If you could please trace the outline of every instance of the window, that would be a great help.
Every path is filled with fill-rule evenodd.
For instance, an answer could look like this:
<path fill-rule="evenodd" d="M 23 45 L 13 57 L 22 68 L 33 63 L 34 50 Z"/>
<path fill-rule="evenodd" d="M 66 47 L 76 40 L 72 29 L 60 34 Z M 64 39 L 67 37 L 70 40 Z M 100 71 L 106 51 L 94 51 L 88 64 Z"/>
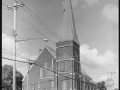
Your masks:
<path fill-rule="evenodd" d="M 52 77 L 52 71 L 49 71 L 49 77 Z M 50 70 L 52 70 L 52 67 L 50 65 Z"/>
<path fill-rule="evenodd" d="M 38 89 L 40 89 L 40 82 L 38 82 Z"/>
<path fill-rule="evenodd" d="M 67 60 L 65 62 L 65 70 L 67 73 L 70 69 L 70 62 L 71 61 Z"/>
<path fill-rule="evenodd" d="M 40 67 L 40 78 L 43 78 L 43 69 L 44 68 Z"/>
<path fill-rule="evenodd" d="M 48 78 L 49 77 L 52 77 L 52 70 L 51 72 L 52 68 L 51 66 L 47 69 L 49 69 L 47 73 Z"/>
<path fill-rule="evenodd" d="M 59 63 L 58 61 L 58 71 L 60 72 L 64 72 L 65 66 L 65 62 L 64 61 L 60 61 Z"/>
<path fill-rule="evenodd" d="M 44 68 L 45 66 L 44 71 L 45 71 L 44 74 L 45 72 L 45 77 L 47 77 L 48 70 L 47 69 L 47 63 L 45 61 Z"/>
<path fill-rule="evenodd" d="M 62 90 L 67 90 L 67 82 L 64 80 L 62 83 Z"/>

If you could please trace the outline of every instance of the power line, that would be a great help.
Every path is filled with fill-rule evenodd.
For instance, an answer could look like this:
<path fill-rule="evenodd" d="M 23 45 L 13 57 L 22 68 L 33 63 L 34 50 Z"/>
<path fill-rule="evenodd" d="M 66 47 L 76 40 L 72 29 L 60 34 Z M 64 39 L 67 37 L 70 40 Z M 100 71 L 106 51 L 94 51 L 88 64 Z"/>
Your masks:
<path fill-rule="evenodd" d="M 20 18 L 33 28 L 35 30 L 46 38 L 48 39 L 47 37 L 34 27 L 24 19 L 19 15 L 17 14 Z M 55 42 L 53 42 L 53 41 L 49 39 L 53 44 L 55 44 Z M 5 4 L 4 4 L 4 5 L 8 6 Z M 13 11 L 13 10 L 12 9 L 12 11 Z"/>
<path fill-rule="evenodd" d="M 91 63 L 93 62 L 89 60 L 89 62 L 93 65 L 90 66 L 89 67 L 91 67 L 92 66 L 92 68 L 95 68 L 93 67 L 94 65 L 96 67 L 97 66 L 98 67 L 96 63 L 96 65 Z M 87 60 L 88 62 L 88 60 L 84 58 L 84 60 Z M 86 65 L 88 66 L 88 64 Z M 85 56 L 84 55 L 84 57 L 85 57 Z M 82 62 L 82 61 L 81 60 L 81 62 Z M 83 63 L 84 63 L 84 62 L 83 61 Z M 98 69 L 97 68 L 97 70 L 98 70 Z M 103 69 L 102 68 L 102 70 L 103 70 Z"/>
<path fill-rule="evenodd" d="M 1 38 L 4 39 L 12 35 L 13 34 L 11 34 L 7 35 L 8 36 Z"/>
<path fill-rule="evenodd" d="M 49 39 L 43 34 L 38 30 L 29 23 L 19 15 L 17 13 L 17 15 L 29 25 L 40 34 L 42 35 L 49 40 L 54 44 L 56 43 L 54 42 L 53 41 Z"/>
<path fill-rule="evenodd" d="M 33 12 L 32 13 L 36 16 Z M 23 18 L 22 19 L 26 22 Z M 31 26 L 28 22 L 27 23 Z M 33 26 L 32 27 L 36 30 Z M 44 36 L 43 33 L 42 35 Z M 28 9 L 29 9 L 29 8 L 28 7 Z M 19 15 L 19 17 L 20 17 L 20 16 Z M 38 31 L 38 30 L 37 29 L 37 31 Z"/>
<path fill-rule="evenodd" d="M 26 12 L 30 14 L 39 24 L 40 22 L 40 26 L 41 24 L 45 29 L 46 30 L 48 31 L 54 36 L 59 40 L 61 40 L 59 38 L 55 36 L 52 32 L 50 32 L 50 30 L 46 28 L 43 24 L 36 19 L 24 8 L 23 8 Z"/>
<path fill-rule="evenodd" d="M 85 63 L 81 61 L 81 63 L 82 63 L 98 71 L 105 72 L 105 71 L 98 69 Z"/>
<path fill-rule="evenodd" d="M 89 67 L 90 67 L 96 70 L 101 71 L 101 70 L 95 68 L 81 61 L 81 63 L 82 63 L 88 66 Z M 24 57 L 22 57 L 16 56 L 23 59 L 30 60 Z M 12 54 L 8 54 L 10 53 L 2 52 L 10 55 L 14 55 Z M 29 61 L 33 61 L 35 60 L 31 60 Z M 9 50 L 9 52 L 10 52 L 10 51 Z M 102 70 L 102 72 L 103 72 L 103 71 Z"/>
<path fill-rule="evenodd" d="M 6 4 L 2 2 L 5 6 L 9 6 L 7 5 Z"/>
<path fill-rule="evenodd" d="M 38 66 L 39 66 L 52 72 L 65 77 L 71 79 L 76 80 L 74 79 L 69 77 L 56 72 L 45 67 L 36 63 L 31 63 Z M 2 57 L 3 59 L 7 59 L 8 60 L 20 62 L 29 63 L 29 62 L 22 61 L 18 60 L 10 59 L 11 58 Z"/>
<path fill-rule="evenodd" d="M 29 11 L 30 11 L 41 21 L 49 28 L 42 20 L 37 17 L 37 15 L 35 15 L 32 11 L 32 9 L 31 11 L 26 5 L 25 8 L 26 6 L 28 10 L 29 9 Z M 27 12 L 35 19 L 27 10 L 23 8 L 26 12 Z M 98 64 L 97 66 L 96 64 L 92 62 L 92 63 L 98 67 Z M 18 0 L 22 3 L 24 3 L 20 1 L 22 0 Z M 103 68 L 103 69 L 108 71 L 108 70 Z M 99 66 L 101 69 L 102 67 Z M 56 32 L 55 34 L 57 35 Z M 81 55 L 83 56 L 82 53 Z M 85 55 L 84 57 L 86 58 Z M 40 22 L 40 24 L 41 24 L 41 23 Z M 43 25 L 42 24 L 42 26 L 43 26 Z M 88 58 L 87 57 L 87 59 L 88 59 Z"/>
<path fill-rule="evenodd" d="M 12 56 L 16 56 L 15 55 L 2 51 L 2 53 L 4 53 Z M 23 59 L 25 59 L 25 58 L 17 56 L 16 57 Z M 28 59 L 27 58 L 27 60 L 28 60 Z"/>
<path fill-rule="evenodd" d="M 38 49 L 40 48 L 36 47 L 35 45 L 31 44 L 29 41 L 25 41 L 34 47 Z M 5 28 L 9 30 L 13 30 L 6 27 Z M 20 35 L 17 34 L 18 37 L 22 38 Z M 3 30 L 5 30 L 4 28 Z M 5 33 L 7 33 L 6 31 Z M 10 32 L 10 31 L 7 31 Z M 4 27 L 4 26 L 3 26 Z M 4 32 L 4 31 L 3 32 Z"/>
<path fill-rule="evenodd" d="M 102 70 L 97 68 L 92 67 L 95 65 L 91 65 L 91 67 L 90 65 L 85 63 L 85 62 L 82 61 L 80 62 L 88 66 L 89 67 L 90 67 L 97 70 L 100 71 Z M 22 60 L 23 59 L 29 60 L 29 59 L 21 56 Z M 7 51 L 13 53 L 13 52 L 6 50 Z M 35 60 L 30 60 L 33 61 Z M 80 63 L 79 61 L 78 63 Z M 2 47 L 2 49 L 3 49 L 3 48 Z M 5 49 L 4 48 L 4 50 L 5 50 Z M 17 55 L 18 55 L 18 54 L 17 53 Z M 19 56 L 20 58 L 20 55 Z M 84 58 L 83 57 L 83 59 L 84 59 Z M 103 73 L 103 70 L 102 71 Z"/>
<path fill-rule="evenodd" d="M 38 18 L 38 16 L 35 13 L 33 13 L 33 11 L 29 9 L 28 6 L 25 5 L 25 6 L 29 11 L 32 12 L 33 15 L 30 14 L 25 8 L 23 8 L 25 11 L 28 12 L 29 14 L 37 21 L 48 31 L 59 40 L 62 39 L 61 40 L 64 40 L 59 36 L 50 27 L 48 27 L 48 25 L 46 24 L 40 18 Z M 33 16 L 34 15 L 35 17 L 37 17 L 37 19 L 36 19 Z M 21 3 L 24 3 L 21 1 L 19 0 Z M 42 21 L 40 22 L 37 19 L 39 19 L 39 20 Z M 43 22 L 41 23 L 41 22 Z M 42 24 L 42 23 L 44 23 Z M 44 26 L 44 25 L 46 25 Z M 45 27 L 45 26 L 47 26 Z M 51 31 L 53 31 L 51 32 Z M 52 33 L 52 32 L 54 32 Z M 53 33 L 55 33 L 53 34 Z M 44 25 L 43 24 L 44 24 Z M 47 28 L 46 28 L 47 27 Z M 57 36 L 57 37 L 56 36 Z M 59 38 L 58 37 L 59 37 Z M 59 38 L 60 38 L 60 39 Z"/>
<path fill-rule="evenodd" d="M 28 41 L 24 41 L 26 42 L 33 46 L 37 49 L 41 49 L 37 47 Z M 18 37 L 23 38 L 21 36 L 17 34 Z"/>
<path fill-rule="evenodd" d="M 81 53 L 81 57 L 82 55 L 85 59 L 86 60 L 90 62 L 94 65 L 98 67 L 107 71 L 111 71 L 104 68 L 99 65 L 97 65 L 97 64 L 93 62 L 89 59 L 83 55 Z"/>
<path fill-rule="evenodd" d="M 29 59 L 20 55 L 16 54 L 17 56 L 18 57 L 24 59 L 29 60 Z M 14 53 L 10 51 L 3 48 L 2 49 L 7 51 L 10 52 L 10 53 L 7 54 L 13 55 Z M 9 54 L 11 53 L 12 53 L 13 54 Z M 5 51 L 5 53 L 6 53 L 6 52 Z"/>
<path fill-rule="evenodd" d="M 2 24 L 4 24 L 4 23 L 12 13 L 11 11 L 9 14 L 5 19 Z"/>
<path fill-rule="evenodd" d="M 96 65 L 93 65 L 93 64 L 91 66 L 87 64 L 86 65 L 90 67 L 92 66 L 92 68 L 95 68 L 93 66 L 95 66 L 96 67 L 97 64 Z M 90 63 L 93 62 L 89 60 Z M 84 62 L 81 61 L 82 63 L 85 64 Z M 82 59 L 86 60 L 85 58 Z M 101 70 L 103 70 L 102 68 Z M 88 60 L 87 60 L 88 61 Z M 98 66 L 97 66 L 98 67 Z M 98 70 L 98 69 L 97 69 Z"/>

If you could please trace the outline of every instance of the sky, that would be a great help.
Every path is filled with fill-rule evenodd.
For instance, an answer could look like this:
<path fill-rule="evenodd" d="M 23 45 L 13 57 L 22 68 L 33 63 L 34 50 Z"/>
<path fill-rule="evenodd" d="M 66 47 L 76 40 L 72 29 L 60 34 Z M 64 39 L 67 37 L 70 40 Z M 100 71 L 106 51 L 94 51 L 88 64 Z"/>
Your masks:
<path fill-rule="evenodd" d="M 115 82 L 115 86 L 113 87 L 118 87 L 118 57 L 118 4 L 118 0 L 72 0 L 73 10 L 76 30 L 80 44 L 80 53 L 98 65 L 116 73 L 112 75 L 112 79 L 113 78 Z M 33 15 L 29 10 L 29 9 L 41 20 L 51 29 L 56 33 L 58 34 L 59 31 L 62 24 L 63 16 L 63 1 L 65 0 L 20 0 L 25 4 L 24 9 L 21 7 L 18 8 L 17 13 L 20 16 L 17 16 L 17 34 L 23 38 L 48 38 L 50 42 L 46 42 L 41 39 L 40 40 L 36 40 L 28 41 L 34 45 L 35 46 L 33 46 L 25 41 L 23 42 L 17 42 L 17 54 L 30 59 L 35 60 L 39 52 L 39 49 L 42 49 L 46 44 L 54 49 L 55 49 L 55 43 L 59 40 L 55 37 L 42 26 L 38 21 L 38 19 L 35 20 L 29 13 Z M 14 47 L 13 42 L 13 36 L 5 37 L 9 35 L 9 33 L 6 33 L 4 26 L 10 29 L 13 29 L 14 14 L 13 14 L 12 10 L 8 10 L 4 4 L 3 3 L 4 3 L 9 6 L 11 6 L 14 4 L 14 0 L 2 0 L 2 27 L 4 29 L 2 33 L 2 45 L 2 51 L 3 51 L 2 55 L 3 57 L 14 58 L 10 55 L 6 54 L 7 50 L 11 51 L 12 53 Z M 83 64 L 82 65 L 82 66 L 87 73 L 92 77 L 94 81 L 98 81 L 105 80 L 110 77 L 111 77 L 110 73 L 104 73 L 88 66 Z M 25 77 L 27 70 L 27 64 L 19 63 L 17 63 L 17 68 Z M 13 65 L 13 62 L 8 60 L 2 59 L 2 65 L 7 64 Z M 88 64 L 90 64 L 83 59 L 82 57 L 80 60 Z M 18 60 L 26 61 L 28 60 L 22 59 L 17 57 Z M 45 37 L 42 35 L 44 33 Z M 23 19 L 19 18 L 22 17 Z M 29 24 L 25 23 L 28 22 Z M 20 4 L 19 0 L 18 1 Z"/>

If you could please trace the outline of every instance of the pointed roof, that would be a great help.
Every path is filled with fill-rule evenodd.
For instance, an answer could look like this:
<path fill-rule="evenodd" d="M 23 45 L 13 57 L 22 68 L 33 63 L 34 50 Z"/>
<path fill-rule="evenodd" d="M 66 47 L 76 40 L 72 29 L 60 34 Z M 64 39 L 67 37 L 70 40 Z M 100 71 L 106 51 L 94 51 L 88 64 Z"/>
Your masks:
<path fill-rule="evenodd" d="M 81 71 L 84 76 L 85 74 L 85 78 L 88 80 L 92 80 L 92 79 L 85 71 L 82 67 L 81 65 Z"/>
<path fill-rule="evenodd" d="M 64 4 L 64 10 L 63 11 L 64 15 L 63 19 L 63 23 L 60 29 L 60 31 L 58 35 L 65 41 L 68 40 L 73 40 L 77 43 L 79 44 L 78 35 L 77 37 L 76 31 L 74 19 L 72 9 L 71 0 L 65 0 L 63 4 Z"/>

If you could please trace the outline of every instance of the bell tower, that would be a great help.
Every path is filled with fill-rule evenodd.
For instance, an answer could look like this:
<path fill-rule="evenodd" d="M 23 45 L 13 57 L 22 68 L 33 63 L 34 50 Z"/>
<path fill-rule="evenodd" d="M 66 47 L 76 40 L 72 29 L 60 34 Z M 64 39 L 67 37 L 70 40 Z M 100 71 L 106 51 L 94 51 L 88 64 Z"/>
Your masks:
<path fill-rule="evenodd" d="M 58 35 L 62 38 L 61 41 L 57 42 L 56 45 L 56 56 L 57 66 L 57 70 L 59 74 L 57 79 L 57 83 L 58 85 L 57 90 L 80 90 L 80 76 L 79 78 L 81 70 L 80 59 L 79 54 L 80 56 L 79 47 L 80 45 L 77 34 L 76 33 L 75 23 L 74 20 L 72 8 L 71 0 L 65 0 L 63 4 L 64 5 L 63 14 L 63 22 Z"/>

